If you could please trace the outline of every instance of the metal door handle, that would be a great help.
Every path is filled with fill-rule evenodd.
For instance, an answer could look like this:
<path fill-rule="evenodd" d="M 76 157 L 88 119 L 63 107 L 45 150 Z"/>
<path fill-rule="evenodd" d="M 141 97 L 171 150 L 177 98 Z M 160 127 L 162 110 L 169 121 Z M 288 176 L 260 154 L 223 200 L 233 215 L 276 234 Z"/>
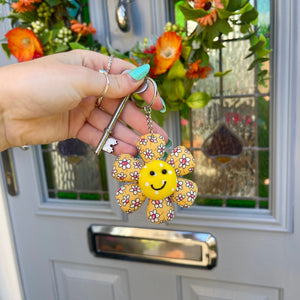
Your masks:
<path fill-rule="evenodd" d="M 116 17 L 117 23 L 119 27 L 123 32 L 127 32 L 130 30 L 129 15 L 129 5 L 130 0 L 119 0 L 118 3 L 116 10 Z"/>

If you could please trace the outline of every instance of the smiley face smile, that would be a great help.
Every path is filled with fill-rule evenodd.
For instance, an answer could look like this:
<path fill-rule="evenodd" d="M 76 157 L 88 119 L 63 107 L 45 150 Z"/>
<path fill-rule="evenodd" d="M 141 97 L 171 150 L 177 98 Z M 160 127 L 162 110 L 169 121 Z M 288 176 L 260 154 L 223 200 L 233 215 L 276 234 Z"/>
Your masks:
<path fill-rule="evenodd" d="M 167 163 L 160 160 L 156 160 L 145 164 L 140 173 L 139 184 L 144 195 L 152 200 L 156 200 L 163 199 L 171 195 L 176 190 L 177 184 L 177 178 L 176 173 L 173 167 Z"/>
<path fill-rule="evenodd" d="M 163 185 L 159 188 L 154 188 L 153 184 L 151 184 L 151 187 L 152 189 L 157 191 L 163 189 L 165 187 L 166 183 L 166 181 L 164 181 Z"/>

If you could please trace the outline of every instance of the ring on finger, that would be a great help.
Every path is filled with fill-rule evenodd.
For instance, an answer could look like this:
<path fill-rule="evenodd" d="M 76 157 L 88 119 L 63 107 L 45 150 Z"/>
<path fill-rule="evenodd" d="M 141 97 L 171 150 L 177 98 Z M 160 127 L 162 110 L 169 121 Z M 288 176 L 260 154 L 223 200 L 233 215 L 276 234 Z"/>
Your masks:
<path fill-rule="evenodd" d="M 153 85 L 154 89 L 154 93 L 153 98 L 150 104 L 147 105 L 148 108 L 151 108 L 155 101 L 158 93 L 157 85 L 156 83 L 152 78 L 148 77 L 147 80 L 149 80 Z"/>
<path fill-rule="evenodd" d="M 101 105 L 101 102 L 106 93 L 108 89 L 109 85 L 110 81 L 109 83 L 108 73 L 107 71 L 100 69 L 99 72 L 100 73 L 104 75 L 106 79 L 106 84 L 104 88 L 104 90 L 100 97 L 97 99 L 96 104 L 96 105 L 99 109 Z"/>
<path fill-rule="evenodd" d="M 100 108 L 101 108 L 101 102 L 107 91 L 109 86 L 110 81 L 109 83 L 108 73 L 109 73 L 111 68 L 112 62 L 114 56 L 112 54 L 109 58 L 108 64 L 106 70 L 100 69 L 99 71 L 100 73 L 105 75 L 106 79 L 106 84 L 103 92 L 101 96 L 97 99 L 96 104 L 97 107 Z"/>

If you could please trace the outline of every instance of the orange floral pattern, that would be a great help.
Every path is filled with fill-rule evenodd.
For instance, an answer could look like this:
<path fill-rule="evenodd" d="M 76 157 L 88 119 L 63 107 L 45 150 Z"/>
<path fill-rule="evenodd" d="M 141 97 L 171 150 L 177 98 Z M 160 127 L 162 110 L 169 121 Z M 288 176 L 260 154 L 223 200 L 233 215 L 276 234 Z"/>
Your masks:
<path fill-rule="evenodd" d="M 82 23 L 82 24 L 75 20 L 71 20 L 71 30 L 76 33 L 84 36 L 90 34 L 90 33 L 95 34 L 96 32 L 96 28 L 92 27 L 92 23 L 90 23 L 87 25 L 86 23 Z"/>
<path fill-rule="evenodd" d="M 32 4 L 41 2 L 41 0 L 20 0 L 20 1 L 12 3 L 11 6 L 11 7 L 19 13 L 28 12 L 26 11 L 31 11 L 36 7 Z"/>
<path fill-rule="evenodd" d="M 176 60 L 180 58 L 182 47 L 182 41 L 181 37 L 174 32 L 170 31 L 171 32 L 164 32 L 164 34 L 157 39 L 156 49 L 154 59 L 154 63 L 155 65 L 153 71 L 153 75 L 158 75 L 163 73 L 170 69 Z"/>
<path fill-rule="evenodd" d="M 198 61 L 191 63 L 189 63 L 189 68 L 188 68 L 186 73 L 186 77 L 190 79 L 197 79 L 202 78 L 200 79 L 206 78 L 209 74 L 211 72 L 212 68 L 207 66 L 203 67 L 200 66 L 201 60 L 199 59 Z"/>
<path fill-rule="evenodd" d="M 28 29 L 23 29 L 18 27 L 11 30 L 5 35 L 7 39 L 8 43 L 8 47 L 12 55 L 13 55 L 17 58 L 19 62 L 31 60 L 39 57 L 43 56 L 43 49 L 41 44 L 39 40 L 34 33 L 34 32 Z"/>
<path fill-rule="evenodd" d="M 207 16 L 197 19 L 201 26 L 211 26 L 216 22 L 217 18 L 217 9 L 215 8 L 219 8 L 223 9 L 224 8 L 222 3 L 221 0 L 195 0 L 194 3 L 194 7 L 197 9 L 203 9 L 209 12 Z"/>

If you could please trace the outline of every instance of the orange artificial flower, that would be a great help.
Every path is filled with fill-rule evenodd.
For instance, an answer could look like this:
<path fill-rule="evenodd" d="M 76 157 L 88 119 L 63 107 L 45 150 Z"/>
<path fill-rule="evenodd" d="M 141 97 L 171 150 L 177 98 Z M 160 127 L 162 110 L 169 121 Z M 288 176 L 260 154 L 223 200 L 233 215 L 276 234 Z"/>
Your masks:
<path fill-rule="evenodd" d="M 11 30 L 5 35 L 7 39 L 8 43 L 8 47 L 12 55 L 16 57 L 19 62 L 31 60 L 39 57 L 43 56 L 43 49 L 41 44 L 39 40 L 34 33 L 34 32 L 28 29 L 23 29 L 18 27 Z"/>
<path fill-rule="evenodd" d="M 186 73 L 186 77 L 190 79 L 197 79 L 200 77 L 201 79 L 206 78 L 209 74 L 211 71 L 213 69 L 207 66 L 203 67 L 200 66 L 201 60 L 199 59 L 198 61 L 191 63 L 189 63 L 189 68 L 188 68 Z"/>
<path fill-rule="evenodd" d="M 12 3 L 11 7 L 19 13 L 23 13 L 29 11 L 31 11 L 35 9 L 35 5 L 34 7 L 33 3 L 41 2 L 41 0 L 20 0 L 20 1 Z"/>
<path fill-rule="evenodd" d="M 90 33 L 95 34 L 96 32 L 96 28 L 92 27 L 92 23 L 89 23 L 88 27 L 86 23 L 82 23 L 82 24 L 75 20 L 71 20 L 71 24 L 74 24 L 71 26 L 71 30 L 76 33 L 84 36 L 90 34 Z"/>
<path fill-rule="evenodd" d="M 155 65 L 153 71 L 153 75 L 158 75 L 163 73 L 170 69 L 176 60 L 180 58 L 182 47 L 182 41 L 181 37 L 176 34 L 176 32 L 169 31 L 164 33 L 162 36 L 158 38 L 156 46 L 156 50 L 154 58 L 154 63 Z"/>
<path fill-rule="evenodd" d="M 194 3 L 194 7 L 197 9 L 202 9 L 209 12 L 209 14 L 201 18 L 197 19 L 197 22 L 199 22 L 201 26 L 212 26 L 215 21 L 216 23 L 217 17 L 217 9 L 215 8 L 219 8 L 223 9 L 224 7 L 221 1 L 222 0 L 195 0 Z"/>

